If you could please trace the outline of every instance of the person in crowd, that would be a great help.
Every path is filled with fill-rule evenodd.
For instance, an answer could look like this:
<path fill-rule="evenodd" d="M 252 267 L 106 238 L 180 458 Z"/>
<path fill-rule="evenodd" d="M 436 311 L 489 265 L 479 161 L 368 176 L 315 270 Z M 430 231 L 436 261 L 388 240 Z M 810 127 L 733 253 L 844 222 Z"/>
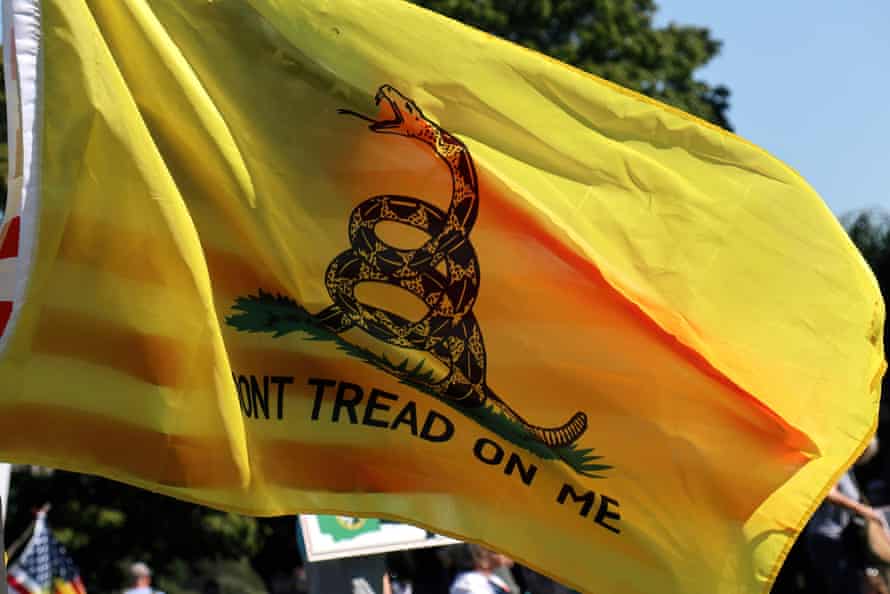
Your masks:
<path fill-rule="evenodd" d="M 124 590 L 124 594 L 164 594 L 163 592 L 153 589 L 151 585 L 152 581 L 152 573 L 150 568 L 143 562 L 137 562 L 130 565 L 131 586 Z"/>
<path fill-rule="evenodd" d="M 502 562 L 497 553 L 475 544 L 465 544 L 461 549 L 459 567 L 463 570 L 455 577 L 448 594 L 510 594 L 510 586 L 494 572 Z"/>
<path fill-rule="evenodd" d="M 515 565 L 513 559 L 504 554 L 496 553 L 496 567 L 493 569 L 493 573 L 500 578 L 508 587 L 509 594 L 523 594 L 514 577 L 512 569 Z"/>
<path fill-rule="evenodd" d="M 864 594 L 866 558 L 863 542 L 853 523 L 854 516 L 860 516 L 867 522 L 877 522 L 885 526 L 885 521 L 879 512 L 864 502 L 851 468 L 843 475 L 818 508 L 805 528 L 803 535 L 812 570 L 817 572 L 816 579 L 828 594 Z M 855 464 L 864 464 L 876 453 L 877 444 L 874 440 Z"/>
<path fill-rule="evenodd" d="M 387 566 L 389 571 L 397 577 L 399 581 L 410 583 L 413 592 L 420 594 L 448 594 L 448 589 L 455 575 L 451 550 L 454 546 L 443 546 L 388 553 L 387 558 Z"/>
<path fill-rule="evenodd" d="M 578 594 L 577 592 L 525 566 L 517 565 L 517 576 L 521 591 L 536 594 Z"/>
<path fill-rule="evenodd" d="M 417 572 L 417 565 L 412 555 L 413 551 L 404 550 L 406 551 L 394 551 L 387 553 L 385 557 L 386 567 L 386 572 L 384 575 L 384 594 L 411 594 L 414 592 L 413 583 L 414 577 Z"/>

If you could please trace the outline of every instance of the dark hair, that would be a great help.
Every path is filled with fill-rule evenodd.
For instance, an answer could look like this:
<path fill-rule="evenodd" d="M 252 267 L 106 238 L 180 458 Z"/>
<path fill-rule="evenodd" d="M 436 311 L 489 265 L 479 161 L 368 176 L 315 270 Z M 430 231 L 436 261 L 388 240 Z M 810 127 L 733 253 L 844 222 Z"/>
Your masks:
<path fill-rule="evenodd" d="M 465 543 L 455 548 L 454 555 L 454 564 L 459 571 L 471 571 L 486 565 L 492 565 L 494 561 L 494 553 L 488 549 L 479 545 Z"/>

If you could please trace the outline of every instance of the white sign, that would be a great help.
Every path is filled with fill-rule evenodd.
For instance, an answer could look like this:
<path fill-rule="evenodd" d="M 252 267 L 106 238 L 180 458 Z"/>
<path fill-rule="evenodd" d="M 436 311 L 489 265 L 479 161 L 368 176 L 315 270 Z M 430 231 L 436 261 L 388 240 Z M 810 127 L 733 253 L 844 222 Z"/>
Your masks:
<path fill-rule="evenodd" d="M 305 547 L 307 560 L 311 562 L 340 558 L 371 555 L 390 551 L 440 546 L 459 542 L 410 525 L 376 519 L 347 516 L 317 515 L 299 515 L 299 521 Z"/>

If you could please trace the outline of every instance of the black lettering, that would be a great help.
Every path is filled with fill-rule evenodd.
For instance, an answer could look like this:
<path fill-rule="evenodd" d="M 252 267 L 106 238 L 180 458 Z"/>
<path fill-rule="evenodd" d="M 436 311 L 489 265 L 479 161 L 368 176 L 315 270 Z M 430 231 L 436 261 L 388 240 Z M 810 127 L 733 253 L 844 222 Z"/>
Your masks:
<path fill-rule="evenodd" d="M 431 442 L 443 442 L 449 440 L 453 435 L 454 431 L 454 427 L 451 421 L 442 415 L 434 411 L 430 411 L 421 430 L 420 437 Z M 441 432 L 437 434 L 432 433 L 437 420 L 440 421 L 441 428 Z"/>
<path fill-rule="evenodd" d="M 390 428 L 394 430 L 401 424 L 408 424 L 411 430 L 413 436 L 418 436 L 416 404 L 412 401 L 409 401 L 406 406 L 402 409 L 391 424 Z"/>
<path fill-rule="evenodd" d="M 498 443 L 486 438 L 479 438 L 474 445 L 474 455 L 481 461 L 490 465 L 497 465 L 502 462 L 504 455 L 504 451 Z M 492 455 L 488 455 L 484 452 L 487 445 L 492 451 Z"/>
<path fill-rule="evenodd" d="M 294 377 L 290 376 L 272 376 L 271 379 L 272 383 L 276 385 L 278 389 L 277 392 L 277 419 L 283 419 L 283 400 L 285 385 L 290 385 L 294 383 Z"/>
<path fill-rule="evenodd" d="M 518 470 L 522 482 L 528 486 L 530 486 L 537 471 L 536 465 L 530 464 L 526 469 L 521 459 L 517 454 L 511 453 L 504 471 L 505 475 L 509 475 L 513 474 L 514 470 Z"/>
<path fill-rule="evenodd" d="M 582 496 L 578 496 L 573 487 L 568 484 L 564 484 L 557 498 L 558 503 L 564 504 L 568 496 L 570 496 L 574 502 L 584 502 L 580 512 L 581 517 L 587 517 L 595 501 L 595 494 L 593 491 L 589 491 Z"/>
<path fill-rule="evenodd" d="M 339 422 L 340 410 L 344 406 L 347 410 L 352 425 L 358 423 L 358 418 L 355 410 L 357 406 L 361 401 L 363 397 L 363 392 L 360 386 L 347 382 L 341 381 L 338 386 L 332 414 L 332 422 Z M 346 390 L 352 391 L 352 398 L 346 398 Z"/>
<path fill-rule="evenodd" d="M 268 389 L 269 385 L 268 376 L 263 376 L 263 389 L 261 393 L 259 384 L 255 376 L 251 375 L 251 391 L 253 403 L 253 413 L 254 418 L 259 418 L 259 411 L 261 406 L 265 418 L 269 419 L 268 398 Z"/>
<path fill-rule="evenodd" d="M 232 376 L 234 384 L 239 401 L 239 405 L 243 413 L 244 408 L 241 391 L 237 375 L 233 371 Z"/>
<path fill-rule="evenodd" d="M 239 374 L 238 379 L 238 386 L 239 398 L 244 415 L 248 417 L 251 416 L 252 411 L 251 394 L 251 388 L 249 383 L 245 376 Z"/>
<path fill-rule="evenodd" d="M 312 386 L 316 386 L 316 392 L 314 400 L 311 418 L 313 420 L 318 420 L 320 412 L 321 405 L 326 387 L 332 387 L 336 385 L 336 381 L 332 380 L 313 378 L 308 378 L 308 384 Z"/>
<path fill-rule="evenodd" d="M 609 530 L 615 533 L 620 533 L 620 529 L 611 525 L 605 523 L 605 519 L 609 519 L 620 520 L 620 514 L 609 510 L 610 504 L 614 504 L 615 508 L 619 507 L 618 501 L 604 495 L 600 495 L 600 505 L 594 521 Z"/>
<path fill-rule="evenodd" d="M 379 419 L 372 418 L 375 411 L 388 411 L 392 408 L 387 404 L 382 404 L 378 402 L 378 398 L 391 401 L 398 401 L 397 396 L 375 388 L 371 389 L 362 420 L 363 425 L 386 428 L 389 422 Z"/>

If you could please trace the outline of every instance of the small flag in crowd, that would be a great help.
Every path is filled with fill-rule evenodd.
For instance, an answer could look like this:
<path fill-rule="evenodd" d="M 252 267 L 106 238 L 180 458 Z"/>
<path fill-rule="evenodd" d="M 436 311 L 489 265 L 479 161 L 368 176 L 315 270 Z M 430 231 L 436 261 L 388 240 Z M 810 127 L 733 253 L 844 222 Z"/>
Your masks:
<path fill-rule="evenodd" d="M 38 513 L 33 535 L 18 560 L 10 567 L 7 578 L 9 594 L 86 594 L 86 590 L 81 580 L 78 569 L 62 544 L 55 539 L 46 522 L 46 512 L 42 511 Z"/>

